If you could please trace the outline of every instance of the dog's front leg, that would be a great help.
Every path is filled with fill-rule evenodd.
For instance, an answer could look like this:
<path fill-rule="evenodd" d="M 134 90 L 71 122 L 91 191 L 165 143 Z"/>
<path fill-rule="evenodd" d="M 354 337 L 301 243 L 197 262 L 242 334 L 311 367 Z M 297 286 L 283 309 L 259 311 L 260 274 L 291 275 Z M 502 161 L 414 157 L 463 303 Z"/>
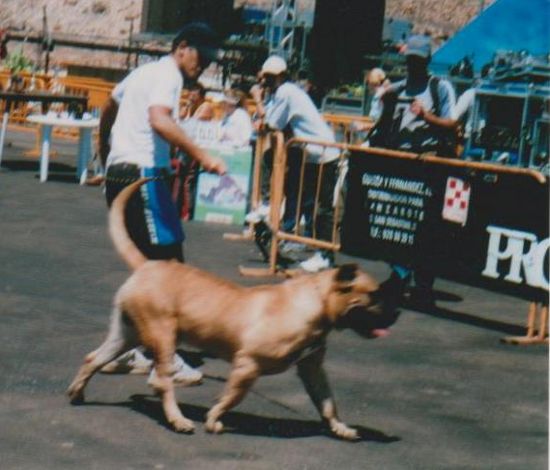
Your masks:
<path fill-rule="evenodd" d="M 207 414 L 207 418 L 205 427 L 208 432 L 217 433 L 223 432 L 223 423 L 219 420 L 223 414 L 233 407 L 240 403 L 259 375 L 259 368 L 255 360 L 247 356 L 236 356 L 233 362 L 233 366 L 223 394 L 217 404 L 211 408 Z"/>
<path fill-rule="evenodd" d="M 348 440 L 355 440 L 359 437 L 357 431 L 349 427 L 338 419 L 336 405 L 331 392 L 326 373 L 322 365 L 325 353 L 324 348 L 307 357 L 297 364 L 298 374 L 306 390 L 319 412 L 323 420 L 327 422 L 332 432 L 339 437 Z"/>
<path fill-rule="evenodd" d="M 173 362 L 173 358 L 175 351 L 175 347 L 176 337 L 175 333 L 176 329 L 175 325 L 168 324 L 164 331 L 159 328 L 154 335 L 144 336 L 144 345 L 154 352 L 156 377 L 152 385 L 161 396 L 163 409 L 167 420 L 175 431 L 189 433 L 193 432 L 194 428 L 193 422 L 184 416 L 179 408 L 176 399 L 173 378 L 174 371 Z"/>

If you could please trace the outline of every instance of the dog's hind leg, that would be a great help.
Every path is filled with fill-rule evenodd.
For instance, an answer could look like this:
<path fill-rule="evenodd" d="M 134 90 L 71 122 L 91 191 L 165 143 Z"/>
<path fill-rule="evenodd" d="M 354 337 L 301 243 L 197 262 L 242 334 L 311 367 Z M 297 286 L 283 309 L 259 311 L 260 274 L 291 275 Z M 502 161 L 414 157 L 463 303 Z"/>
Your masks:
<path fill-rule="evenodd" d="M 327 422 L 333 434 L 341 438 L 348 440 L 354 440 L 358 439 L 358 434 L 356 430 L 349 427 L 338 418 L 336 405 L 331 392 L 326 373 L 322 365 L 325 352 L 323 349 L 297 363 L 298 374 L 306 390 L 319 412 L 323 420 Z"/>
<path fill-rule="evenodd" d="M 194 431 L 194 423 L 190 420 L 183 416 L 176 400 L 174 383 L 172 378 L 175 372 L 173 365 L 173 357 L 175 353 L 176 343 L 176 324 L 171 322 L 170 324 L 160 325 L 150 325 L 147 329 L 148 333 L 143 339 L 143 345 L 153 352 L 156 375 L 150 384 L 161 396 L 163 409 L 167 420 L 175 431 L 190 433 Z"/>
<path fill-rule="evenodd" d="M 117 307 L 115 307 L 112 314 L 109 332 L 106 339 L 98 348 L 87 355 L 83 364 L 71 384 L 67 389 L 67 393 L 71 400 L 71 403 L 76 404 L 83 401 L 84 397 L 84 388 L 93 375 L 106 364 L 125 352 L 133 348 L 138 344 L 136 332 L 133 326 L 127 322 Z"/>
<path fill-rule="evenodd" d="M 247 356 L 237 356 L 234 360 L 232 369 L 223 394 L 221 398 L 216 405 L 211 408 L 207 414 L 207 418 L 205 427 L 208 432 L 217 433 L 223 432 L 223 423 L 218 419 L 230 409 L 240 403 L 259 375 L 259 369 L 256 361 Z"/>

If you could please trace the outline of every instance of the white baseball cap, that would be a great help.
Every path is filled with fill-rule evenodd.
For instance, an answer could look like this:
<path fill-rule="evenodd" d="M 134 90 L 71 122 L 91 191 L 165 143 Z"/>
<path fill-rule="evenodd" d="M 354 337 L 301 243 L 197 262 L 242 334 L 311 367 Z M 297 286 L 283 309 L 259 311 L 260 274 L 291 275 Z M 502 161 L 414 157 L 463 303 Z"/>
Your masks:
<path fill-rule="evenodd" d="M 265 74 L 278 75 L 283 72 L 287 71 L 287 64 L 285 60 L 281 57 L 276 55 L 272 55 L 265 61 L 262 67 L 261 72 Z"/>

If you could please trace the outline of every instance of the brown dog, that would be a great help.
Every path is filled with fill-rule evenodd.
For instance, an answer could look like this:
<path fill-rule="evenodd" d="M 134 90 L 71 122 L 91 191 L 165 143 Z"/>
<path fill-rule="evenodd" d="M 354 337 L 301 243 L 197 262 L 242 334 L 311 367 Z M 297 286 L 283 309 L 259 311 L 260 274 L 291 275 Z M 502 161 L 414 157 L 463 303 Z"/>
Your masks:
<path fill-rule="evenodd" d="M 90 378 L 103 366 L 127 350 L 141 344 L 153 352 L 157 377 L 153 385 L 161 395 L 166 418 L 176 431 L 191 432 L 194 428 L 193 422 L 183 416 L 176 402 L 171 364 L 179 335 L 191 345 L 211 352 L 231 363 L 232 367 L 223 395 L 207 414 L 206 429 L 217 434 L 224 429 L 219 417 L 239 403 L 260 375 L 279 373 L 296 363 L 300 378 L 322 417 L 336 436 L 346 439 L 357 439 L 357 433 L 338 419 L 336 408 L 322 364 L 325 350 L 325 339 L 332 328 L 351 327 L 363 335 L 376 336 L 380 327 L 394 322 L 376 308 L 365 309 L 373 305 L 378 286 L 376 281 L 353 265 L 345 265 L 339 268 L 286 281 L 280 284 L 245 288 L 188 265 L 173 261 L 148 261 L 128 236 L 124 223 L 124 208 L 132 193 L 148 180 L 141 180 L 124 189 L 114 201 L 110 214 L 110 234 L 116 249 L 134 272 L 116 294 L 109 332 L 105 341 L 99 348 L 88 354 L 67 392 L 74 404 L 84 399 L 83 391 Z"/>

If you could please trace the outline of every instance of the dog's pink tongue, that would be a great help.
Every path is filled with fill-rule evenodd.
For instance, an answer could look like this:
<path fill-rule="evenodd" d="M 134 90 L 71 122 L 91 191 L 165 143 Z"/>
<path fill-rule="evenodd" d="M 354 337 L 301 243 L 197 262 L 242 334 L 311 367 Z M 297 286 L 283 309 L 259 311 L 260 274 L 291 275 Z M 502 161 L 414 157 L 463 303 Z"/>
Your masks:
<path fill-rule="evenodd" d="M 374 329 L 371 331 L 371 335 L 376 338 L 379 338 L 388 336 L 390 333 L 391 332 L 387 329 Z"/>

